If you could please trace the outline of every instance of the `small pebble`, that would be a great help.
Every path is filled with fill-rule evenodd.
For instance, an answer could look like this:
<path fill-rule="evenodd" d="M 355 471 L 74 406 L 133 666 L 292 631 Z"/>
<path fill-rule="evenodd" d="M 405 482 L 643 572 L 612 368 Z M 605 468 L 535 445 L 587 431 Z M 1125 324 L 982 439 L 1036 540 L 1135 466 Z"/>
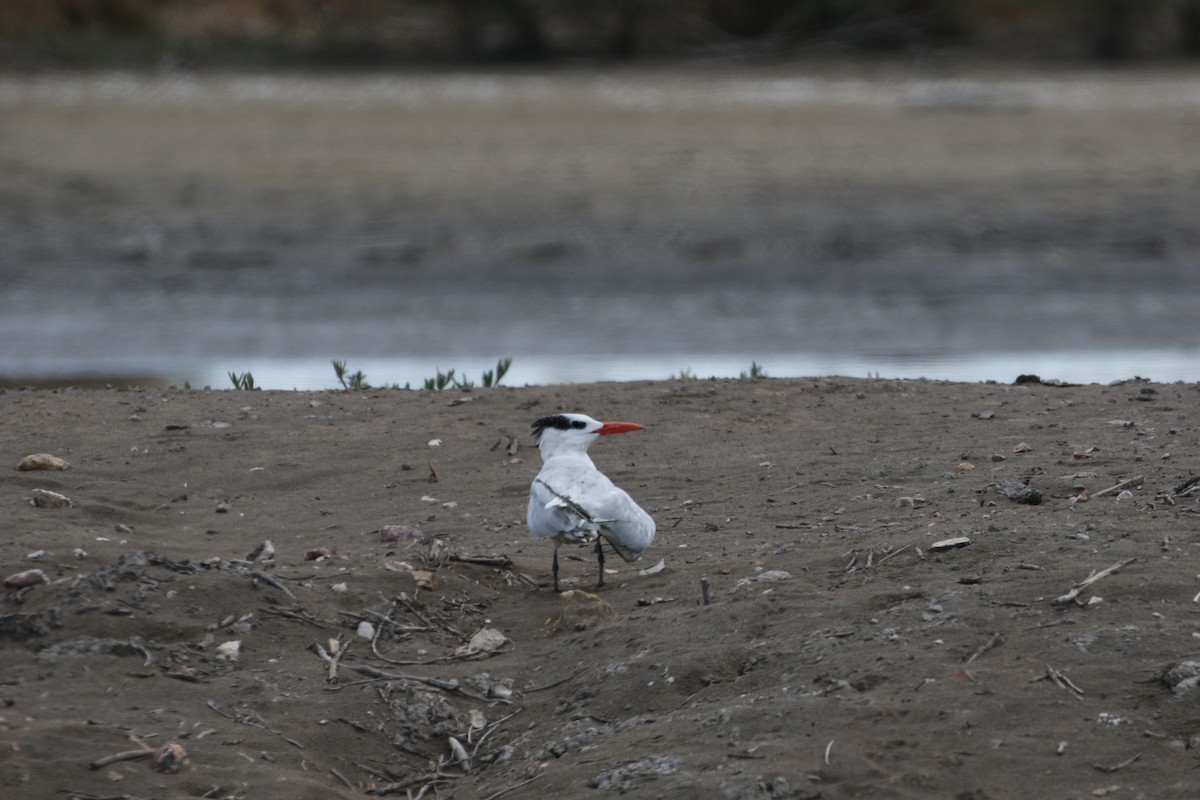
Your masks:
<path fill-rule="evenodd" d="M 39 569 L 33 569 L 11 575 L 4 579 L 3 583 L 3 587 L 9 589 L 18 589 L 41 584 L 49 582 L 47 577 L 43 571 Z"/>
<path fill-rule="evenodd" d="M 226 661 L 237 661 L 240 655 L 241 642 L 238 640 L 232 640 L 219 645 L 216 649 L 216 659 Z"/>
<path fill-rule="evenodd" d="M 939 541 L 929 546 L 929 550 L 933 552 L 942 552 L 964 547 L 972 543 L 968 537 L 956 537 L 954 538 Z"/>
<path fill-rule="evenodd" d="M 22 471 L 43 470 L 65 470 L 70 469 L 70 464 L 66 460 L 51 454 L 43 453 L 29 455 L 23 458 L 18 465 L 18 469 Z"/>
<path fill-rule="evenodd" d="M 54 508 L 71 507 L 72 503 L 70 498 L 57 492 L 41 489 L 35 489 L 31 491 L 32 497 L 32 503 L 35 507 L 46 508 Z"/>
<path fill-rule="evenodd" d="M 792 575 L 788 572 L 783 570 L 769 570 L 758 574 L 755 579 L 760 582 L 774 582 L 791 579 Z"/>
<path fill-rule="evenodd" d="M 177 743 L 170 742 L 165 744 L 154 753 L 153 760 L 154 770 L 174 775 L 188 760 L 186 750 Z"/>

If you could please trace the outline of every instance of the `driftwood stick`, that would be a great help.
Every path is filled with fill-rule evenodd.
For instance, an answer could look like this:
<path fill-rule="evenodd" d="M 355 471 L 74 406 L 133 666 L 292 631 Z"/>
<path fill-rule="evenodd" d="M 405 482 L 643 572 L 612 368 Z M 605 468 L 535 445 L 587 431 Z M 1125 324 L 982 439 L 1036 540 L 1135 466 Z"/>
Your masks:
<path fill-rule="evenodd" d="M 1120 763 L 1113 766 L 1094 765 L 1096 769 L 1109 774 L 1114 773 L 1135 762 L 1140 759 L 1141 755 L 1140 752 L 1132 757 Z"/>
<path fill-rule="evenodd" d="M 452 553 L 449 557 L 450 561 L 497 567 L 509 567 L 513 563 L 509 557 L 505 555 L 465 555 Z"/>
<path fill-rule="evenodd" d="M 296 595 L 283 584 L 279 580 L 259 569 L 250 569 L 248 571 L 251 576 L 264 582 L 287 595 L 291 600 L 296 600 Z"/>
<path fill-rule="evenodd" d="M 991 649 L 1002 643 L 1002 637 L 998 632 L 994 632 L 990 638 L 976 649 L 964 662 L 969 664 Z"/>
<path fill-rule="evenodd" d="M 344 643 L 338 642 L 338 647 L 336 652 L 331 655 L 328 665 L 327 682 L 336 682 L 338 669 L 342 658 L 349 648 L 352 642 L 348 641 Z"/>
<path fill-rule="evenodd" d="M 1116 573 L 1124 567 L 1137 561 L 1137 557 L 1132 557 L 1124 561 L 1119 562 L 1097 573 L 1094 573 L 1082 582 L 1075 584 L 1067 594 L 1054 598 L 1051 602 L 1055 604 L 1065 604 L 1076 600 L 1081 591 L 1088 586 L 1098 581 L 1103 578 Z"/>
<path fill-rule="evenodd" d="M 370 677 L 366 680 L 353 682 L 357 684 L 369 682 L 376 680 L 401 681 L 411 681 L 425 684 L 449 693 L 456 694 L 490 704 L 500 704 L 511 705 L 512 701 L 506 698 L 486 697 L 475 692 L 463 688 L 457 680 L 447 680 L 413 675 L 389 673 L 367 665 L 352 665 L 350 669 Z"/>
<path fill-rule="evenodd" d="M 1141 486 L 1144 481 L 1144 476 L 1138 475 L 1131 478 L 1121 481 L 1115 485 L 1103 490 L 1090 494 L 1091 498 L 1099 497 L 1104 495 L 1118 492 L 1130 486 Z"/>
<path fill-rule="evenodd" d="M 396 602 L 394 599 L 392 605 L 386 614 L 365 608 L 361 613 L 354 612 L 338 611 L 340 615 L 347 616 L 361 621 L 369 617 L 380 620 L 382 624 L 390 626 L 393 631 L 401 634 L 437 630 L 431 626 L 421 626 L 403 625 L 391 618 L 396 606 Z"/>
<path fill-rule="evenodd" d="M 447 783 L 457 776 L 440 773 L 440 769 L 436 773 L 424 775 L 402 782 L 390 783 L 367 792 L 368 795 L 377 796 L 382 796 L 408 789 L 422 783 L 422 788 L 414 798 L 421 797 L 429 785 L 439 783 Z"/>
<path fill-rule="evenodd" d="M 356 791 L 356 787 L 341 773 L 336 769 L 330 767 L 330 773 L 339 779 L 346 787 L 352 791 Z"/>
<path fill-rule="evenodd" d="M 313 651 L 328 665 L 332 665 L 333 661 L 332 657 L 319 642 L 315 642 L 308 648 Z"/>
<path fill-rule="evenodd" d="M 514 783 L 500 789 L 487 796 L 484 800 L 495 800 L 505 794 L 516 789 L 531 783 L 541 778 L 542 774 L 537 774 L 525 780 Z"/>
<path fill-rule="evenodd" d="M 897 555 L 905 551 L 912 546 L 911 543 L 902 546 L 879 559 L 876 565 L 880 565 Z"/>
<path fill-rule="evenodd" d="M 483 731 L 473 745 L 473 749 L 471 754 L 472 758 L 478 758 L 482 747 L 485 741 L 491 734 L 497 730 L 502 723 L 515 716 L 521 712 L 521 708 L 485 726 Z M 468 735 L 468 743 L 470 743 L 470 732 Z"/>
<path fill-rule="evenodd" d="M 155 753 L 153 749 L 141 749 L 121 752 L 93 760 L 89 765 L 89 769 L 95 770 L 118 762 L 146 758 L 151 756 Z"/>
<path fill-rule="evenodd" d="M 1076 685 L 1063 673 L 1050 665 L 1047 665 L 1045 675 L 1035 680 L 1049 680 L 1065 690 L 1071 693 L 1078 699 L 1082 699 L 1084 691 Z"/>
<path fill-rule="evenodd" d="M 545 685 L 526 689 L 526 694 L 545 690 L 557 687 L 571 680 L 586 671 L 587 667 L 582 667 L 561 679 Z"/>
<path fill-rule="evenodd" d="M 374 679 L 406 681 L 411 681 L 423 683 L 445 691 L 458 691 L 460 687 L 457 680 L 445 680 L 413 675 L 389 673 L 367 665 L 354 665 L 351 669 Z"/>

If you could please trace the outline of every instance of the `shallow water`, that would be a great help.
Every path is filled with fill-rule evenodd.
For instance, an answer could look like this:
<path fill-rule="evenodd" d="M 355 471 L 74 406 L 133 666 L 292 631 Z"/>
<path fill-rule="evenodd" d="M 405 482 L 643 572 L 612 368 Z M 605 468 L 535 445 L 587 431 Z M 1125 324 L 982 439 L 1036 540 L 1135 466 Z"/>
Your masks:
<path fill-rule="evenodd" d="M 1162 381 L 1200 380 L 1200 288 L 1194 278 L 1196 161 L 1192 120 L 1200 116 L 1200 85 L 1186 72 L 964 78 L 613 71 L 594 75 L 340 76 L 0 76 L 0 112 L 11 115 L 0 149 L 0 382 L 144 379 L 217 388 L 230 385 L 227 372 L 250 372 L 264 389 L 335 389 L 331 358 L 345 359 L 374 385 L 413 385 L 451 367 L 475 381 L 501 357 L 513 357 L 509 385 L 738 375 L 757 363 L 771 376 L 843 375 L 1009 382 L 1023 372 L 1071 382 L 1105 382 L 1140 376 Z"/>
<path fill-rule="evenodd" d="M 581 354 L 570 356 L 517 356 L 502 384 L 515 386 L 682 378 L 741 378 L 757 365 L 767 377 L 833 376 L 926 379 L 971 382 L 1012 382 L 1018 375 L 1030 374 L 1071 383 L 1108 383 L 1138 376 L 1160 382 L 1200 382 L 1200 360 L 1194 353 L 1163 351 L 1118 351 L 1114 352 L 1063 352 L 1031 356 L 1027 354 L 967 355 L 916 360 L 903 358 L 871 358 L 858 355 L 776 354 L 764 357 L 748 354 L 737 356 L 680 353 L 621 357 Z M 329 360 L 252 358 L 220 362 L 193 361 L 180 371 L 179 365 L 163 363 L 154 371 L 180 386 L 186 380 L 194 387 L 230 388 L 229 368 L 253 374 L 257 386 L 267 389 L 325 390 L 339 388 Z M 457 376 L 480 386 L 482 372 L 495 369 L 495 361 L 480 357 L 406 358 L 368 357 L 349 360 L 351 371 L 362 369 L 371 385 L 422 388 L 426 379 L 454 368 Z"/>
<path fill-rule="evenodd" d="M 212 274 L 163 269 L 107 264 L 72 271 L 49 292 L 46 278 L 11 282 L 0 297 L 0 381 L 10 384 L 37 379 L 160 377 L 156 382 L 227 387 L 227 372 L 252 372 L 260 388 L 336 389 L 331 359 L 345 359 L 374 385 L 422 386 L 426 378 L 452 368 L 475 382 L 502 357 L 514 358 L 508 385 L 663 379 L 676 375 L 736 377 L 758 362 L 773 377 L 832 375 L 1010 382 L 1023 372 L 1070 382 L 1106 382 L 1139 376 L 1165 382 L 1200 380 L 1200 302 L 1189 264 L 1157 261 L 1051 267 L 1023 261 L 976 258 L 950 263 L 903 264 L 881 260 L 786 267 L 719 268 L 690 265 L 527 270 L 520 265 L 426 266 L 416 273 L 371 276 L 337 268 L 293 268 L 287 265 Z"/>
<path fill-rule="evenodd" d="M 224 275 L 213 286 L 197 280 L 185 291 L 163 287 L 168 278 L 121 281 L 118 270 L 95 269 L 90 278 L 58 286 L 52 307 L 45 303 L 45 284 L 13 285 L 0 299 L 0 379 L 9 384 L 38 379 L 160 377 L 156 382 L 230 387 L 229 371 L 253 373 L 257 386 L 270 389 L 337 389 L 331 359 L 345 359 L 373 385 L 420 387 L 439 371 L 454 369 L 477 384 L 500 357 L 513 357 L 508 385 L 700 377 L 737 377 L 757 363 L 772 377 L 830 375 L 1010 382 L 1024 372 L 1070 382 L 1107 382 L 1139 376 L 1165 382 L 1200 380 L 1200 321 L 1186 266 L 1135 264 L 1104 270 L 1040 270 L 1029 265 L 976 259 L 956 265 L 831 264 L 815 269 L 639 270 L 618 267 L 546 281 L 502 265 L 444 275 L 433 269 L 402 280 L 347 281 L 337 269 L 311 271 L 302 288 L 275 280 Z M 1088 275 L 1087 290 L 1074 288 L 1080 274 Z"/>

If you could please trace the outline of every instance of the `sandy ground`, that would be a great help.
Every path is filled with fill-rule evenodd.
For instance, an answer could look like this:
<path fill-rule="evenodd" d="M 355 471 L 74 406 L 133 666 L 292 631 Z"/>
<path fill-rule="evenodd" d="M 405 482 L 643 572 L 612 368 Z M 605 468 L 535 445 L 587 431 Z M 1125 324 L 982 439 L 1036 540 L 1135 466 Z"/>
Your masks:
<path fill-rule="evenodd" d="M 1197 658 L 1197 503 L 1187 490 L 1196 440 L 1196 385 L 1047 386 L 824 379 L 760 379 L 487 389 L 473 392 L 266 393 L 138 390 L 0 391 L 3 575 L 40 568 L 49 582 L 5 593 L 0 618 L 0 783 L 24 797 L 352 798 L 365 793 L 466 798 L 604 797 L 791 798 L 1194 798 L 1198 793 L 1196 696 L 1163 683 L 1164 669 Z M 609 559 L 606 585 L 594 599 L 549 590 L 550 547 L 528 539 L 523 522 L 527 488 L 540 463 L 526 426 L 559 409 L 645 423 L 647 431 L 599 441 L 594 460 L 653 514 L 660 532 L 641 563 Z M 188 754 L 178 773 L 154 771 L 150 758 L 96 762 L 174 742 Z M 564 589 L 592 589 L 593 554 L 583 549 L 563 560 Z M 69 460 L 70 471 L 18 471 L 22 457 L 43 451 Z M 1043 497 L 1035 506 L 996 494 L 1003 480 L 1026 482 Z M 485 628 L 508 638 L 496 652 L 463 650 Z M 34 507 L 39 488 L 70 496 L 70 508 Z M 382 542 L 383 525 L 411 526 L 422 535 Z M 397 561 L 432 572 L 437 588 L 422 587 Z M 265 539 L 274 543 L 273 560 L 246 561 Z M 345 647 L 333 673 L 317 648 Z M 1117 564 L 1120 568 L 1061 600 L 1080 581 Z M 940 553 L 934 543 L 959 536 L 970 544 Z M 220 645 L 240 641 L 238 660 L 221 660 Z M 360 623 L 377 625 L 374 641 L 359 637 Z M 305 554 L 325 546 L 337 554 L 311 561 Z M 455 761 L 452 736 L 470 759 Z M 1129 493 L 1101 492 L 1127 480 Z"/>

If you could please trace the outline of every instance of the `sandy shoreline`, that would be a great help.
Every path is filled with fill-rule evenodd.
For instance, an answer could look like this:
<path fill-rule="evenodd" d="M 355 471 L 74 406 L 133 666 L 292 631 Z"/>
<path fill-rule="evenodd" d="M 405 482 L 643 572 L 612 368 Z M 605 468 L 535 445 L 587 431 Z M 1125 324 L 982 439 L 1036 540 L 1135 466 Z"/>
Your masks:
<path fill-rule="evenodd" d="M 0 615 L 1 782 L 31 796 L 357 797 L 436 785 L 449 798 L 629 795 L 633 797 L 1005 797 L 1016 775 L 1035 775 L 1042 796 L 1195 797 L 1193 697 L 1175 697 L 1157 676 L 1195 653 L 1196 502 L 1187 491 L 1196 441 L 1194 383 L 1062 387 L 835 379 L 638 382 L 448 393 L 402 392 L 0 391 L 5 438 L 0 481 L 8 532 L 0 546 L 4 575 L 41 568 L 51 583 L 7 594 Z M 655 516 L 660 533 L 642 563 L 617 563 L 598 604 L 566 605 L 549 591 L 549 550 L 529 540 L 522 524 L 528 484 L 540 463 L 526 433 L 532 419 L 562 409 L 642 422 L 649 429 L 594 447 L 595 460 Z M 142 759 L 88 768 L 97 758 L 170 741 L 186 747 L 190 760 L 178 774 L 158 773 Z M 494 654 L 454 655 L 480 629 L 497 628 L 511 641 Z M 71 461 L 68 472 L 18 472 L 17 461 L 39 451 Z M 1019 504 L 995 492 L 1003 480 L 1026 481 L 1043 496 L 1040 505 Z M 584 552 L 562 564 L 570 586 L 589 589 L 593 560 Z M 313 646 L 351 641 L 334 680 Z M 1055 601 L 1092 573 L 1120 564 L 1121 569 L 1080 590 L 1080 604 Z M 426 538 L 382 542 L 379 529 L 390 524 L 418 527 Z M 34 488 L 70 495 L 71 508 L 34 508 Z M 433 570 L 438 588 L 420 588 L 397 561 Z M 452 735 L 472 756 L 471 771 L 450 764 Z M 360 623 L 391 621 L 373 643 L 355 636 Z M 265 538 L 275 545 L 273 562 L 244 562 Z M 238 661 L 219 660 L 217 646 L 240 640 Z M 934 543 L 959 536 L 971 544 L 939 553 Z M 304 560 L 320 546 L 339 551 L 323 561 Z M 710 582 L 713 604 L 700 605 L 701 578 Z M 1127 480 L 1130 496 L 1104 491 Z M 662 573 L 638 574 L 663 558 Z"/>

